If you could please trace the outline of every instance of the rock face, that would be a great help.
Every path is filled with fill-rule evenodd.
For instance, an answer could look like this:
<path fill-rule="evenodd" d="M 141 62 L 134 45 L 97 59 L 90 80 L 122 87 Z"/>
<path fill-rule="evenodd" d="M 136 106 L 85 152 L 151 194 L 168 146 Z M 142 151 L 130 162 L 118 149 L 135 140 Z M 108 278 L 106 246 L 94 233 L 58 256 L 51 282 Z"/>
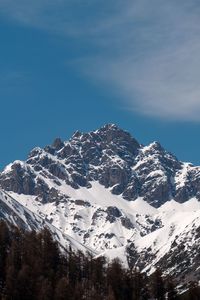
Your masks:
<path fill-rule="evenodd" d="M 98 130 L 87 133 L 75 132 L 71 139 L 65 142 L 58 138 L 52 144 L 42 149 L 38 147 L 32 150 L 25 162 L 17 161 L 7 166 L 0 176 L 0 217 L 24 228 L 40 228 L 44 225 L 49 227 L 56 237 L 60 236 L 59 242 L 63 245 L 71 243 L 78 249 L 84 249 L 98 255 L 106 255 L 112 258 L 118 256 L 126 263 L 137 265 L 140 269 L 152 271 L 154 267 L 160 266 L 166 273 L 174 274 L 179 279 L 183 273 L 186 280 L 193 274 L 198 280 L 198 268 L 200 261 L 198 256 L 200 235 L 200 167 L 196 167 L 191 164 L 181 162 L 172 154 L 166 151 L 159 143 L 155 142 L 147 146 L 143 146 L 127 132 L 112 124 L 108 124 Z M 6 190 L 11 197 L 9 204 L 5 196 Z M 21 217 L 21 211 L 26 217 Z M 1 192 L 3 197 L 1 202 Z"/>
<path fill-rule="evenodd" d="M 54 201 L 58 196 L 59 187 L 63 181 L 68 185 L 75 189 L 82 187 L 90 188 L 92 182 L 97 181 L 106 188 L 109 188 L 114 195 L 121 195 L 125 199 L 130 201 L 142 197 L 149 203 L 155 207 L 158 207 L 172 198 L 181 203 L 186 201 L 192 197 L 200 198 L 200 168 L 178 161 L 176 157 L 164 150 L 159 143 L 155 142 L 147 146 L 143 146 L 136 141 L 128 132 L 124 131 L 112 124 L 108 124 L 98 130 L 83 134 L 77 131 L 68 142 L 64 142 L 57 138 L 51 146 L 46 146 L 44 149 L 36 148 L 32 150 L 26 162 L 17 161 L 7 167 L 0 175 L 0 185 L 3 189 L 21 194 L 38 196 L 43 202 Z M 55 185 L 53 189 L 48 183 L 49 179 Z"/>

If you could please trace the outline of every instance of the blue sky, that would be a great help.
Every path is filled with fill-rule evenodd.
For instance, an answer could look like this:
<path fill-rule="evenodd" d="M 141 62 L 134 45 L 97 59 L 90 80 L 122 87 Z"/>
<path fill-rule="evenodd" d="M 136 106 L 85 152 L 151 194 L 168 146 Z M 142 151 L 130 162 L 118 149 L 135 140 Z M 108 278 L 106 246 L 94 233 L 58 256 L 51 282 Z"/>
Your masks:
<path fill-rule="evenodd" d="M 106 123 L 115 123 L 129 131 L 143 144 L 158 140 L 168 150 L 174 153 L 182 160 L 191 161 L 196 164 L 200 164 L 200 141 L 199 137 L 200 121 L 200 21 L 199 16 L 200 6 L 198 1 L 174 0 L 134 0 L 113 0 L 107 1 L 101 0 L 47 0 L 0 0 L 0 88 L 1 110 L 0 124 L 1 128 L 0 167 L 2 169 L 6 164 L 16 159 L 25 159 L 29 151 L 35 146 L 50 144 L 57 135 L 67 140 L 75 130 L 87 131 L 95 129 Z"/>

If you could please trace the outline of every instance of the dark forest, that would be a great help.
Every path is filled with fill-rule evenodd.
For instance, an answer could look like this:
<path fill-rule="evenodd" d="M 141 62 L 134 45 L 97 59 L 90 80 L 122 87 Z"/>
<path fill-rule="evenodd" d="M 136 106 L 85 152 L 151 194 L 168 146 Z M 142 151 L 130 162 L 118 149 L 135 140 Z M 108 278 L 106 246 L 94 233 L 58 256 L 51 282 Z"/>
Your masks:
<path fill-rule="evenodd" d="M 128 269 L 123 268 L 122 264 L 116 259 L 109 263 L 103 256 L 95 259 L 89 254 L 60 249 L 58 243 L 54 241 L 50 233 L 46 228 L 39 232 L 25 232 L 2 221 L 0 223 L 0 300 L 80 300 L 84 299 L 88 300 L 92 299 L 99 300 L 129 300 L 170 299 L 191 300 L 200 299 L 200 291 L 197 283 L 191 282 L 187 292 L 179 296 L 175 287 L 178 283 L 171 278 L 162 276 L 161 270 L 157 269 L 154 274 L 149 277 L 144 273 L 140 273 L 136 268 Z"/>

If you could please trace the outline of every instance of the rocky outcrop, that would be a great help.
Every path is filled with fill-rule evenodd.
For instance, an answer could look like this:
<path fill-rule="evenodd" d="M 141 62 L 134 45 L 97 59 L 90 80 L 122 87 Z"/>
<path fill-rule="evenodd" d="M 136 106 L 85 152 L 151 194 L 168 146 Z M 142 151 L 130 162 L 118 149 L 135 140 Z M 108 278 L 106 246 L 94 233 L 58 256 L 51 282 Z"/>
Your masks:
<path fill-rule="evenodd" d="M 87 133 L 75 132 L 71 139 L 65 143 L 58 137 L 51 146 L 46 146 L 44 149 L 36 148 L 31 151 L 26 162 L 15 162 L 5 169 L 0 175 L 0 185 L 3 189 L 21 194 L 32 195 L 38 196 L 43 201 L 53 201 L 56 197 L 60 197 L 59 192 L 60 188 L 63 184 L 68 185 L 75 189 L 82 187 L 91 188 L 92 182 L 97 181 L 106 188 L 110 189 L 114 195 L 122 195 L 124 199 L 130 201 L 142 197 L 153 206 L 158 207 L 167 201 L 173 198 L 179 202 L 184 202 L 192 197 L 200 198 L 200 168 L 180 162 L 177 158 L 167 151 L 156 141 L 148 146 L 143 146 L 139 143 L 127 132 L 112 124 L 108 124 L 98 130 Z M 55 198 L 55 191 L 52 194 L 52 188 L 58 191 Z"/>

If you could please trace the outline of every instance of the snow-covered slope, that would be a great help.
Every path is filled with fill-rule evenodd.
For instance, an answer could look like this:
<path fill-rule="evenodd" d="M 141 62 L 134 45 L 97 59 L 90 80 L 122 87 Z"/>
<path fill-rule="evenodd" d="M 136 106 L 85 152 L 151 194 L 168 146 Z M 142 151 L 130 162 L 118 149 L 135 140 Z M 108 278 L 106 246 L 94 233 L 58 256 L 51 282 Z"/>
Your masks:
<path fill-rule="evenodd" d="M 75 190 L 70 187 L 66 188 L 67 194 L 69 198 L 59 202 L 59 203 L 54 202 L 42 204 L 35 200 L 35 196 L 20 195 L 12 192 L 9 192 L 11 196 L 19 201 L 21 205 L 28 207 L 36 214 L 43 216 L 46 219 L 53 225 L 64 233 L 69 235 L 81 243 L 92 248 L 99 253 L 100 253 L 106 249 L 115 248 L 127 244 L 127 241 L 134 237 L 138 237 L 154 230 L 161 225 L 158 220 L 156 225 L 154 214 L 157 210 L 141 199 L 130 201 L 125 200 L 120 196 L 113 195 L 111 192 L 95 181 L 90 189 L 83 187 L 77 190 Z"/>
<path fill-rule="evenodd" d="M 60 245 L 62 247 L 66 249 L 66 250 L 70 248 L 74 249 L 74 251 L 80 250 L 85 253 L 88 251 L 95 255 L 96 253 L 92 248 L 86 247 L 80 243 L 72 237 L 64 233 L 63 231 L 51 224 L 45 214 L 38 210 L 38 211 L 31 210 L 31 206 L 29 209 L 27 205 L 23 205 L 8 193 L 0 189 L 0 219 L 1 219 L 25 230 L 40 230 L 46 227 L 51 231 L 54 237 Z"/>
<path fill-rule="evenodd" d="M 137 265 L 142 270 L 153 271 L 155 267 L 160 266 L 166 272 L 177 276 L 198 277 L 199 258 L 200 216 L 200 168 L 188 163 L 183 163 L 170 153 L 163 149 L 159 143 L 155 142 L 147 146 L 140 145 L 131 135 L 111 123 L 98 130 L 84 134 L 77 131 L 69 141 L 63 142 L 58 138 L 51 146 L 33 149 L 25 162 L 17 161 L 7 166 L 0 176 L 0 184 L 2 191 L 0 195 L 0 217 L 26 229 L 39 229 L 46 225 L 63 246 L 68 247 L 70 243 L 74 249 L 88 250 L 95 255 L 105 255 L 111 258 L 118 256 L 127 264 Z"/>

